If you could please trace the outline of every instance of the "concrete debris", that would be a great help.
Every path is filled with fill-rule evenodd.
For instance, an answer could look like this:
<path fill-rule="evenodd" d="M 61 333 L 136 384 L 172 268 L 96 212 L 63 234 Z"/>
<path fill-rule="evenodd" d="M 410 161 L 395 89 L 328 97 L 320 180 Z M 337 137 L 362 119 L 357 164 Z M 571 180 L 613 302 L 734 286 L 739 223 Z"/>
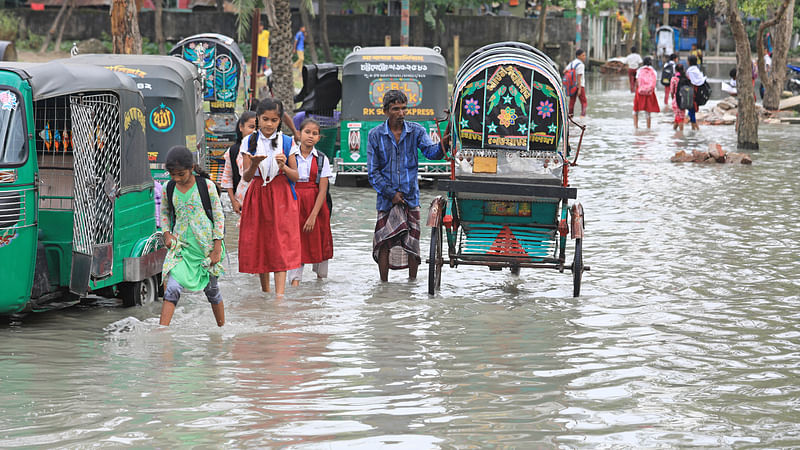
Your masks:
<path fill-rule="evenodd" d="M 752 164 L 752 160 L 748 154 L 744 153 L 731 153 L 727 152 L 717 143 L 710 143 L 708 151 L 692 150 L 690 154 L 683 150 L 678 151 L 670 159 L 671 162 L 690 162 L 710 164 L 715 163 L 742 164 Z"/>

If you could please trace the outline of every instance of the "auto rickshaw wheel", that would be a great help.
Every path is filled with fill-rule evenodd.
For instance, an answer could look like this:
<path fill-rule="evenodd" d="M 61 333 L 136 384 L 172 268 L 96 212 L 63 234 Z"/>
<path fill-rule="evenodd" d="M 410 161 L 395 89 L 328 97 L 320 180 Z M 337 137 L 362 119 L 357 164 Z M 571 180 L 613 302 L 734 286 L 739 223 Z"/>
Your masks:
<path fill-rule="evenodd" d="M 580 297 L 580 291 L 582 274 L 584 267 L 582 257 L 582 239 L 579 238 L 575 240 L 575 249 L 574 258 L 572 266 L 573 282 L 573 297 Z"/>
<path fill-rule="evenodd" d="M 441 271 L 443 263 L 442 254 L 442 231 L 441 227 L 432 227 L 431 232 L 429 263 L 428 286 L 429 294 L 434 295 L 437 290 L 439 290 L 441 282 Z"/>
<path fill-rule="evenodd" d="M 123 301 L 123 306 L 128 307 L 145 305 L 155 302 L 158 296 L 158 289 L 156 277 L 150 277 L 137 282 L 128 282 L 120 284 L 119 289 L 121 297 Z"/>

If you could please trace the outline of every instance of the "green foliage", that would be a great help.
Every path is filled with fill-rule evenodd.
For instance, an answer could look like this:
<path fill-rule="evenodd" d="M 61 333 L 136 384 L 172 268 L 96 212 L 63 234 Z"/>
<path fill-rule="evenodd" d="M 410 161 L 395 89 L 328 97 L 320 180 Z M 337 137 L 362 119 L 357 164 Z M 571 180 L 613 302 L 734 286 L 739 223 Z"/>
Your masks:
<path fill-rule="evenodd" d="M 44 36 L 33 33 L 28 33 L 28 38 L 24 40 L 20 40 L 15 43 L 17 49 L 21 50 L 34 51 L 38 51 L 42 45 L 44 41 Z"/>
<path fill-rule="evenodd" d="M 14 13 L 10 12 L 5 12 L 2 14 L 0 14 L 0 40 L 4 40 L 13 41 L 16 39 L 17 33 L 19 26 L 19 19 Z"/>

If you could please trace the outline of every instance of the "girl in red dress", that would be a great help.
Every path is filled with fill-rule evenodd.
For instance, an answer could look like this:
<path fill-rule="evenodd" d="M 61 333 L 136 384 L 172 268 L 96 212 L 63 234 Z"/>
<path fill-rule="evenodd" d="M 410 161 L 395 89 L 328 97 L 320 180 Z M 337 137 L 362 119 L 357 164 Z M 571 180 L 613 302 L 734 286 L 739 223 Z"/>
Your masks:
<path fill-rule="evenodd" d="M 635 95 L 633 109 L 633 114 L 634 128 L 638 128 L 638 112 L 645 111 L 646 123 L 648 130 L 651 125 L 651 113 L 656 113 L 661 111 L 655 91 L 656 83 L 658 76 L 655 70 L 652 66 L 652 60 L 649 56 L 644 58 L 642 67 L 639 68 L 636 73 L 635 90 Z"/>
<path fill-rule="evenodd" d="M 281 103 L 269 98 L 260 102 L 256 110 L 259 130 L 243 140 L 240 151 L 244 156 L 244 165 L 243 181 L 250 182 L 243 202 L 239 240 L 239 272 L 259 274 L 263 292 L 270 292 L 269 273 L 274 273 L 275 290 L 278 297 L 282 297 L 285 291 L 287 271 L 299 267 L 301 262 L 299 242 L 298 205 L 293 185 L 298 179 L 296 158 L 289 157 L 292 146 L 292 139 L 282 134 L 279 129 L 283 108 Z"/>
<path fill-rule="evenodd" d="M 321 137 L 319 123 L 313 119 L 305 119 L 299 127 L 300 141 L 299 151 L 296 156 L 299 178 L 296 188 L 298 197 L 301 258 L 302 266 L 289 272 L 289 280 L 293 286 L 300 285 L 304 264 L 312 264 L 312 270 L 316 273 L 318 278 L 327 278 L 328 261 L 333 255 L 333 241 L 330 226 L 330 211 L 326 200 L 330 178 L 332 174 L 328 158 L 314 147 Z"/>

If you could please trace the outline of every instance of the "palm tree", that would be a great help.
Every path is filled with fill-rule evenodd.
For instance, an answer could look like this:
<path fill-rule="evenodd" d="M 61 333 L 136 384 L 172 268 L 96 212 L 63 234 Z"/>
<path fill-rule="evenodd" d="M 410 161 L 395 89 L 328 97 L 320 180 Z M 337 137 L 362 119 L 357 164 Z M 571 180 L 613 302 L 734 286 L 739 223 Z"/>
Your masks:
<path fill-rule="evenodd" d="M 294 106 L 294 90 L 292 72 L 293 41 L 290 6 L 289 0 L 233 0 L 237 10 L 237 35 L 240 40 L 245 37 L 250 25 L 250 19 L 256 6 L 262 6 L 267 16 L 270 33 L 270 47 L 269 51 L 274 83 L 273 88 L 273 96 L 282 102 L 287 113 L 292 117 Z"/>

